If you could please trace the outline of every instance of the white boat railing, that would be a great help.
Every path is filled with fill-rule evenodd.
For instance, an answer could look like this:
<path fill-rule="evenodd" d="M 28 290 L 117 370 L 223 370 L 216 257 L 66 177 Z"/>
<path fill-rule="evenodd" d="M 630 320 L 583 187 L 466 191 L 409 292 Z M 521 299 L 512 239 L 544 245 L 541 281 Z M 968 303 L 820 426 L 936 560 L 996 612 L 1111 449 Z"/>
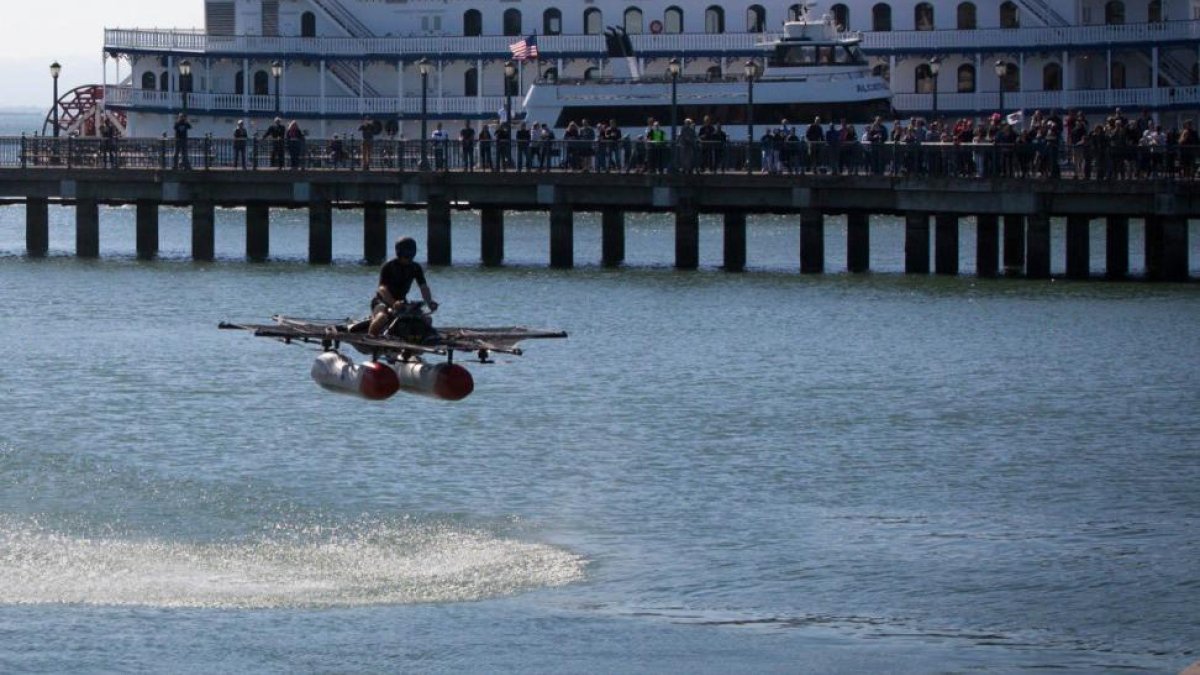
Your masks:
<path fill-rule="evenodd" d="M 471 37 L 436 35 L 369 37 L 313 37 L 209 36 L 200 30 L 118 29 L 105 30 L 105 50 L 144 50 L 198 54 L 302 55 L 316 57 L 388 56 L 408 60 L 425 56 L 454 55 L 507 54 L 514 36 Z M 1052 49 L 1094 46 L 1098 48 L 1122 44 L 1200 41 L 1200 19 L 1137 24 L 1035 27 L 1000 29 L 869 32 L 862 34 L 864 50 L 873 53 L 902 53 L 960 49 L 969 52 L 1037 47 Z M 644 34 L 630 36 L 637 53 L 740 52 L 759 51 L 759 43 L 781 37 L 775 33 L 726 33 L 718 34 Z M 604 37 L 595 35 L 538 36 L 538 48 L 546 58 L 561 54 L 604 54 Z"/>
<path fill-rule="evenodd" d="M 1005 92 L 1003 98 L 1005 111 L 1064 110 L 1080 108 L 1101 109 L 1118 107 L 1134 110 L 1144 107 L 1157 108 L 1172 106 L 1200 106 L 1200 86 L 1148 88 L 1019 92 Z M 973 93 L 940 93 L 937 97 L 937 109 L 945 111 L 1000 111 L 1000 93 L 993 91 Z M 933 94 L 893 94 L 893 107 L 900 111 L 931 111 L 935 107 Z"/>
<path fill-rule="evenodd" d="M 357 97 L 283 96 L 279 98 L 279 106 L 285 116 L 308 115 L 403 115 L 407 117 L 419 116 L 421 111 L 421 96 L 399 97 Z M 269 95 L 247 95 L 228 93 L 188 93 L 187 98 L 188 110 L 194 112 L 216 111 L 221 112 L 273 114 L 276 109 L 276 98 Z M 106 88 L 105 101 L 108 106 L 135 109 L 162 109 L 179 112 L 183 110 L 183 94 L 110 85 Z M 431 97 L 427 98 L 429 115 L 493 115 L 498 113 L 507 102 L 504 96 L 458 97 Z M 515 113 L 523 110 L 523 99 L 514 96 L 510 102 Z"/>

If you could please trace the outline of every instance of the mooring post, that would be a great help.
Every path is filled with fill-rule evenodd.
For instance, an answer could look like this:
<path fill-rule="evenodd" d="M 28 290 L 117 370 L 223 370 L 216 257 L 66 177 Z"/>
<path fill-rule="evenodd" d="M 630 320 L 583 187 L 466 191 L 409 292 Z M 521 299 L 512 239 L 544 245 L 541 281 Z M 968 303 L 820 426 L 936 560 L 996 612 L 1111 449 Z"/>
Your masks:
<path fill-rule="evenodd" d="M 625 214 L 623 210 L 612 208 L 607 208 L 601 211 L 602 229 L 602 265 L 609 267 L 619 266 L 625 259 Z"/>
<path fill-rule="evenodd" d="M 905 273 L 910 274 L 928 274 L 930 270 L 930 237 L 929 214 L 921 212 L 908 212 L 906 216 L 905 261 Z"/>
<path fill-rule="evenodd" d="M 1106 218 L 1106 277 L 1110 279 L 1123 279 L 1127 277 L 1129 272 L 1129 218 L 1125 216 L 1117 216 L 1113 215 Z"/>
<path fill-rule="evenodd" d="M 565 269 L 572 268 L 574 263 L 573 259 L 574 247 L 573 212 L 571 206 L 565 203 L 557 202 L 550 207 L 550 264 L 552 268 Z"/>
<path fill-rule="evenodd" d="M 1087 279 L 1090 275 L 1090 218 L 1085 215 L 1070 215 L 1067 220 L 1066 231 L 1066 276 L 1071 279 Z"/>
<path fill-rule="evenodd" d="M 26 201 L 26 246 L 27 254 L 32 257 L 45 257 L 48 253 L 49 234 L 48 221 L 48 199 L 43 197 L 29 197 Z"/>
<path fill-rule="evenodd" d="M 1051 275 L 1051 249 L 1050 220 L 1049 216 L 1043 213 L 1027 216 L 1027 242 L 1026 265 L 1027 277 L 1031 279 L 1048 279 Z"/>
<path fill-rule="evenodd" d="M 139 198 L 136 202 L 136 241 L 137 255 L 139 259 L 147 260 L 156 257 L 159 247 L 159 205 L 157 201 Z"/>
<path fill-rule="evenodd" d="M 1189 264 L 1188 255 L 1189 251 L 1188 222 L 1187 217 L 1175 216 L 1167 216 L 1162 220 L 1161 250 L 1160 248 L 1162 278 L 1167 281 L 1181 282 L 1188 280 Z"/>
<path fill-rule="evenodd" d="M 265 262 L 269 256 L 269 226 L 270 214 L 269 205 L 262 203 L 249 203 L 246 208 L 246 224 L 247 228 L 246 243 L 246 254 L 248 259 L 253 262 Z"/>
<path fill-rule="evenodd" d="M 321 265 L 332 263 L 332 204 L 328 199 L 317 198 L 309 203 L 309 263 Z"/>
<path fill-rule="evenodd" d="M 1026 220 L 1024 216 L 1015 214 L 1006 214 L 1003 218 L 1004 229 L 1003 234 L 1003 261 L 1005 273 L 1011 275 L 1018 275 L 1024 270 L 1026 251 Z"/>
<path fill-rule="evenodd" d="M 730 272 L 743 272 L 746 266 L 747 218 L 744 211 L 729 211 L 724 214 L 723 238 L 724 258 L 723 270 Z"/>
<path fill-rule="evenodd" d="M 484 266 L 496 267 L 503 264 L 505 239 L 504 224 L 504 213 L 501 207 L 484 207 L 481 211 L 481 261 Z"/>
<path fill-rule="evenodd" d="M 99 257 L 99 220 L 98 201 L 93 198 L 78 198 L 76 204 L 76 251 L 78 257 L 87 258 L 94 258 Z"/>
<path fill-rule="evenodd" d="M 675 228 L 675 268 L 685 270 L 696 270 L 699 266 L 699 213 L 692 200 L 681 201 L 676 209 Z"/>
<path fill-rule="evenodd" d="M 212 261 L 215 256 L 215 207 L 213 201 L 201 201 L 193 202 L 192 213 L 192 257 L 194 261 Z"/>
<path fill-rule="evenodd" d="M 847 216 L 847 270 L 852 273 L 865 273 L 870 271 L 870 214 L 866 212 L 849 212 Z"/>
<path fill-rule="evenodd" d="M 808 209 L 801 212 L 800 235 L 800 264 L 802 274 L 819 274 L 824 272 L 825 264 L 825 251 L 824 240 L 825 236 L 824 215 L 819 211 L 812 209 Z"/>
<path fill-rule="evenodd" d="M 443 195 L 431 195 L 428 200 L 427 207 L 427 256 L 428 264 L 436 266 L 450 266 L 452 261 L 452 214 L 449 200 Z"/>
<path fill-rule="evenodd" d="M 935 272 L 940 275 L 958 275 L 960 262 L 959 249 L 960 232 L 958 215 L 940 213 L 935 216 L 935 223 L 936 233 L 934 245 L 935 249 Z"/>
<path fill-rule="evenodd" d="M 364 205 L 364 229 L 363 248 L 364 260 L 369 265 L 378 265 L 385 261 L 388 255 L 387 228 L 387 214 L 386 205 L 381 202 L 369 202 Z"/>
<path fill-rule="evenodd" d="M 977 276 L 988 278 L 997 276 L 999 267 L 999 217 L 995 214 L 981 214 L 976 216 L 976 272 Z"/>

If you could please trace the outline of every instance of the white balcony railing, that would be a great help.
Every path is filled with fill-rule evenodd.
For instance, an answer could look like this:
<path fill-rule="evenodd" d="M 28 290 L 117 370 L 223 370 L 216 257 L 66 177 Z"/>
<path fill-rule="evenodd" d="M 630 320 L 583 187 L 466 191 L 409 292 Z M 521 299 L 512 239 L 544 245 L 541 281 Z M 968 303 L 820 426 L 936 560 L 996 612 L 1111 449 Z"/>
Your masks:
<path fill-rule="evenodd" d="M 350 97 L 284 96 L 280 98 L 280 107 L 287 116 L 349 115 L 399 115 L 414 117 L 421 115 L 421 96 L 364 98 Z M 188 109 L 197 112 L 247 113 L 263 115 L 273 114 L 276 108 L 275 97 L 269 96 L 222 93 L 189 93 L 187 97 Z M 178 111 L 183 109 L 183 94 L 176 92 L 165 92 L 110 85 L 106 90 L 105 101 L 108 106 L 131 109 L 150 109 Z M 466 97 L 431 97 L 427 98 L 429 115 L 495 115 L 505 105 L 506 99 L 502 96 Z M 518 96 L 511 99 L 514 112 L 521 112 L 523 102 Z"/>
<path fill-rule="evenodd" d="M 379 37 L 368 38 L 338 37 L 301 38 L 297 37 L 210 36 L 198 31 L 121 29 L 105 30 L 105 50 L 147 50 L 190 54 L 271 56 L 287 54 L 335 57 L 373 56 L 403 59 L 450 54 L 507 54 L 514 37 L 500 36 L 464 37 L 445 36 Z M 972 52 L 1040 47 L 1050 49 L 1093 47 L 1100 49 L 1115 45 L 1200 41 L 1200 20 L 1117 25 L 1038 27 L 999 29 L 877 32 L 863 34 L 863 49 L 875 54 L 957 50 Z M 716 34 L 631 35 L 637 53 L 676 53 L 699 52 L 742 54 L 757 51 L 759 43 L 776 38 L 773 34 L 743 33 Z M 603 54 L 605 49 L 602 36 L 586 35 L 538 36 L 539 49 L 548 59 L 560 54 Z"/>
<path fill-rule="evenodd" d="M 1170 106 L 1200 106 L 1200 86 L 1151 88 L 1051 91 L 1005 92 L 1003 99 L 1005 111 L 1063 110 L 1080 108 L 1097 109 L 1109 109 L 1119 107 L 1128 109 L 1155 108 Z M 1000 110 L 1000 94 L 993 92 L 938 94 L 937 109 L 943 111 L 969 111 L 994 112 Z M 934 106 L 933 94 L 893 94 L 893 106 L 900 111 L 931 111 Z"/>

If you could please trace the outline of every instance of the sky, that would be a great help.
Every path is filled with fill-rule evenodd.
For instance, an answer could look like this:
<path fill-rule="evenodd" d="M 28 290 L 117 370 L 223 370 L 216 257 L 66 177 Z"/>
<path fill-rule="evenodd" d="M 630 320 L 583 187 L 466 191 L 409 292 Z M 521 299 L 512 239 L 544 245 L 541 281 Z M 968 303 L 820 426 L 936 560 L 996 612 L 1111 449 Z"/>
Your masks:
<path fill-rule="evenodd" d="M 77 86 L 102 82 L 102 49 L 104 28 L 202 28 L 204 21 L 204 0 L 61 0 L 33 2 L 29 0 L 4 0 L 0 27 L 0 108 L 34 108 L 49 110 L 53 96 L 49 65 L 57 60 L 63 68 L 59 83 L 61 93 Z"/>

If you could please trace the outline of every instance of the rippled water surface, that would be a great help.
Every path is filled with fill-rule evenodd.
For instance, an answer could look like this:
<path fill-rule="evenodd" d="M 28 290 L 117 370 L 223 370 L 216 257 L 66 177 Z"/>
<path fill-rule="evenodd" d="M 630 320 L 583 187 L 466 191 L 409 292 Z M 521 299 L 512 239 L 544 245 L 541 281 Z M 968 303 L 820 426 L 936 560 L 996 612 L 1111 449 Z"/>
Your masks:
<path fill-rule="evenodd" d="M 570 340 L 530 344 L 527 357 L 473 367 L 477 393 L 459 405 L 403 396 L 380 405 L 324 393 L 307 376 L 314 352 L 214 329 L 221 319 L 259 320 L 279 311 L 308 317 L 361 314 L 376 272 L 358 264 L 361 213 L 338 213 L 334 266 L 306 266 L 307 228 L 303 212 L 273 213 L 271 263 L 244 264 L 243 213 L 219 213 L 216 263 L 192 264 L 186 211 L 163 210 L 161 260 L 135 261 L 132 209 L 102 210 L 101 261 L 75 260 L 71 211 L 52 209 L 50 258 L 25 259 L 23 211 L 0 208 L 0 338 L 9 349 L 0 384 L 0 670 L 205 672 L 360 671 L 679 672 L 933 672 L 1033 670 L 1174 672 L 1200 657 L 1200 420 L 1200 298 L 1196 286 L 903 277 L 901 224 L 880 224 L 869 277 L 796 275 L 797 224 L 784 219 L 751 219 L 748 275 L 720 273 L 719 221 L 704 221 L 700 272 L 673 272 L 670 221 L 629 216 L 629 270 L 600 270 L 598 219 L 578 216 L 577 270 L 547 271 L 548 231 L 544 217 L 510 215 L 506 269 L 478 268 L 478 215 L 465 213 L 455 222 L 455 267 L 429 270 L 445 324 L 519 323 L 570 330 Z M 832 220 L 829 237 L 831 268 L 843 264 L 843 223 Z M 425 233 L 419 217 L 392 213 L 392 235 Z"/>

